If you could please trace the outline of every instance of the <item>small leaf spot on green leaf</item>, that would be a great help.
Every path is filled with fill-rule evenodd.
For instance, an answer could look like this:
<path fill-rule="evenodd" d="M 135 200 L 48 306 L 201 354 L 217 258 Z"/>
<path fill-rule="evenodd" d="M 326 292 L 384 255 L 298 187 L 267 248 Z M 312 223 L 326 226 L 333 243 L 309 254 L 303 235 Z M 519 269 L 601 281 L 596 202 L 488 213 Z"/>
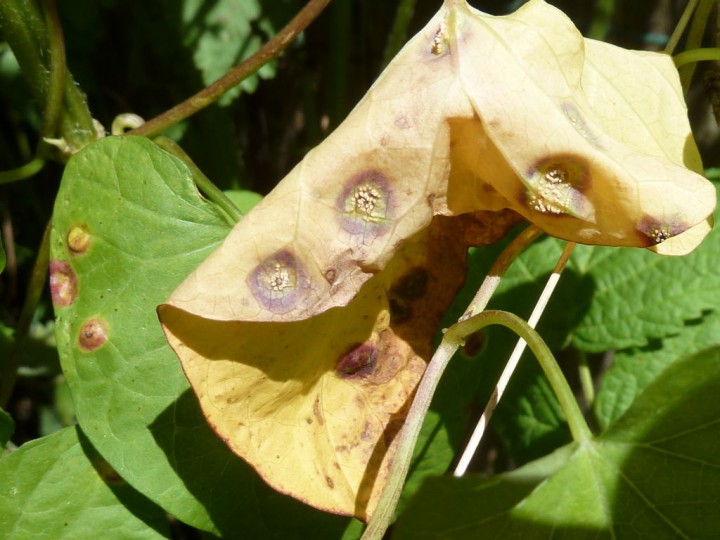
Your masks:
<path fill-rule="evenodd" d="M 359 174 L 352 178 L 337 201 L 337 205 L 342 213 L 342 229 L 354 235 L 365 235 L 369 233 L 374 236 L 382 234 L 387 230 L 389 224 L 391 203 L 389 189 L 389 182 L 383 174 L 375 170 L 371 170 Z"/>
<path fill-rule="evenodd" d="M 286 313 L 294 309 L 306 295 L 308 289 L 306 274 L 300 264 L 289 250 L 281 250 L 260 263 L 248 276 L 248 284 L 255 297 L 263 307 L 275 313 Z"/>
<path fill-rule="evenodd" d="M 79 347 L 83 350 L 88 351 L 93 351 L 103 346 L 107 339 L 107 326 L 105 321 L 99 318 L 94 318 L 85 322 L 82 326 L 79 333 L 78 340 Z"/>
<path fill-rule="evenodd" d="M 92 237 L 89 231 L 85 225 L 77 225 L 70 228 L 66 239 L 68 248 L 72 254 L 77 255 L 85 253 L 88 249 L 92 241 Z"/>
<path fill-rule="evenodd" d="M 55 308 L 60 308 L 69 306 L 74 302 L 77 292 L 77 277 L 71 265 L 62 261 L 54 260 L 50 262 L 50 275 L 49 279 L 52 302 Z"/>
<path fill-rule="evenodd" d="M 372 374 L 377 366 L 378 354 L 377 348 L 373 345 L 368 343 L 355 344 L 337 361 L 335 371 L 340 378 L 347 379 L 362 379 L 366 378 Z"/>

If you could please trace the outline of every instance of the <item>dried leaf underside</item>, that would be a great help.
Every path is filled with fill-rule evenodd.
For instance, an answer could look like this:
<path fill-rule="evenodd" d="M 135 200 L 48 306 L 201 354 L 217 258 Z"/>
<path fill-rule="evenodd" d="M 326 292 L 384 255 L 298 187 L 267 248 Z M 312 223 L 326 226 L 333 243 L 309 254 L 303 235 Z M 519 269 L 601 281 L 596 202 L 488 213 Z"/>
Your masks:
<path fill-rule="evenodd" d="M 341 126 L 316 148 L 257 206 L 232 231 L 226 240 L 158 309 L 169 343 L 178 355 L 207 418 L 218 434 L 273 487 L 325 510 L 367 519 L 375 508 L 394 454 L 394 442 L 412 395 L 432 351 L 432 340 L 442 315 L 464 280 L 466 247 L 496 241 L 522 216 L 554 236 L 584 243 L 646 247 L 677 254 L 691 250 L 707 232 L 715 197 L 711 184 L 694 172 L 701 169 L 674 68 L 668 56 L 628 51 L 584 39 L 561 12 L 539 0 L 533 0 L 509 17 L 491 17 L 457 0 L 448 0 L 426 27 L 407 44 Z"/>

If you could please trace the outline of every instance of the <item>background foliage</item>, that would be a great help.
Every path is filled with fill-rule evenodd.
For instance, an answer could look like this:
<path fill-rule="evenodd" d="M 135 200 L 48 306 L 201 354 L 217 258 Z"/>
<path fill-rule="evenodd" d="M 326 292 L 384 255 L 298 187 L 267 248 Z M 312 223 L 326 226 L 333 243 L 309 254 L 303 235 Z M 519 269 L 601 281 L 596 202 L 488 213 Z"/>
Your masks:
<path fill-rule="evenodd" d="M 0 413 L 0 443 L 19 450 L 0 458 L 0 529 L 13 537 L 91 537 L 98 529 L 120 538 L 199 537 L 201 530 L 230 537 L 357 538 L 361 529 L 357 522 L 317 512 L 270 490 L 244 463 L 232 456 L 205 424 L 172 353 L 164 345 L 153 310 L 230 229 L 221 212 L 197 197 L 190 184 L 193 172 L 146 140 L 118 144 L 105 141 L 70 165 L 61 189 L 62 163 L 48 161 L 42 171 L 24 181 L 0 185 L 0 271 L 0 361 L 6 367 L 17 354 L 18 376 L 11 398 Z M 592 423 L 611 444 L 624 437 L 643 442 L 656 427 L 642 431 L 628 419 L 659 406 L 670 389 L 686 396 L 678 411 L 658 416 L 672 433 L 704 425 L 701 439 L 684 438 L 673 456 L 718 440 L 708 385 L 677 386 L 684 372 L 717 384 L 717 354 L 685 356 L 720 344 L 720 283 L 715 269 L 720 240 L 714 231 L 696 252 L 683 259 L 664 259 L 645 251 L 578 247 L 539 329 L 559 356 Z M 207 176 L 247 207 L 253 203 L 246 190 L 263 194 L 332 129 L 367 90 L 386 61 L 395 17 L 408 2 L 336 0 L 286 52 L 209 108 L 168 131 Z M 150 119 L 215 79 L 278 31 L 303 6 L 299 0 L 164 0 L 148 3 L 82 0 L 59 3 L 69 66 L 95 117 L 108 129 L 116 114 L 131 111 Z M 514 342 L 506 332 L 491 330 L 482 338 L 482 346 L 455 359 L 443 380 L 419 443 L 404 500 L 420 490 L 397 526 L 399 537 L 417 538 L 420 530 L 448 534 L 498 495 L 497 487 L 467 479 L 457 485 L 444 477 L 422 487 L 425 476 L 443 473 L 465 438 L 468 424 L 485 402 Z M 571 440 L 559 406 L 535 362 L 527 356 L 499 408 L 474 469 L 487 473 L 519 471 L 499 478 L 511 506 L 537 484 L 518 482 L 517 478 L 543 478 L 561 468 L 562 454 L 532 463 Z M 47 291 L 34 311 L 27 335 L 16 333 L 43 233 L 57 202 L 73 202 L 57 219 L 71 219 L 74 208 L 106 220 L 105 245 L 86 262 L 90 269 L 106 257 L 115 267 L 88 280 L 97 292 L 91 303 L 55 321 Z M 663 45 L 683 7 L 655 1 L 605 2 L 557 2 L 585 34 L 635 48 L 657 48 Z M 25 80 L 10 46 L 0 41 L 0 171 L 20 166 L 32 159 L 42 131 L 43 104 Z M 526 316 L 562 247 L 559 241 L 546 238 L 529 249 L 511 269 L 492 305 Z M 90 367 L 71 345 L 79 318 L 100 308 L 114 312 L 112 323 L 127 328 L 127 349 Z M 707 167 L 718 167 L 717 133 L 698 74 L 689 96 L 695 132 Z M 448 325 L 458 318 L 502 245 L 472 251 L 469 281 L 445 319 Z M 147 185 L 167 184 L 165 198 L 145 197 L 115 205 L 118 186 L 138 186 L 138 168 L 119 173 L 114 159 L 130 164 L 153 162 L 153 172 L 140 172 Z M 438 7 L 438 1 L 418 0 L 408 21 L 410 33 L 418 29 Z M 506 13 L 522 2 L 472 2 L 489 13 Z M 685 479 L 699 476 L 687 461 L 708 459 L 702 455 L 681 460 Z M 186 210 L 191 232 L 174 222 L 180 203 Z M 676 505 L 684 501 L 677 488 L 654 485 L 648 490 L 669 489 Z M 595 397 L 579 379 L 589 373 L 597 390 Z M 97 183 L 79 182 L 83 166 Z M 167 261 L 192 252 L 177 265 Z M 590 526 L 574 537 L 598 532 Z M 573 482 L 587 481 L 580 471 Z M 712 533 L 712 520 L 701 524 Z M 514 493 L 507 485 L 525 487 Z"/>

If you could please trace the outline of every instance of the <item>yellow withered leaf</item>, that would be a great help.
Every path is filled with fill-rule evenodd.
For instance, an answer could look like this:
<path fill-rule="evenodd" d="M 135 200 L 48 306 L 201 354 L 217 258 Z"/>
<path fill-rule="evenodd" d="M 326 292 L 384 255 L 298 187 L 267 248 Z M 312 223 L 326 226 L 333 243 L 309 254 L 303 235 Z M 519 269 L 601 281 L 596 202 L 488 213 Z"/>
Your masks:
<path fill-rule="evenodd" d="M 221 247 L 198 268 L 159 309 L 162 325 L 211 425 L 232 450 L 249 462 L 269 484 L 318 508 L 367 519 L 374 510 L 394 454 L 393 441 L 426 363 L 441 316 L 464 279 L 466 246 L 496 241 L 522 215 L 550 234 L 582 243 L 646 247 L 667 245 L 666 253 L 691 251 L 706 234 L 715 199 L 713 186 L 697 173 L 702 168 L 690 131 L 675 69 L 667 56 L 629 51 L 584 39 L 560 11 L 534 0 L 509 17 L 492 17 L 474 10 L 460 0 L 448 0 L 427 26 L 405 46 L 346 120 L 235 227 Z"/>

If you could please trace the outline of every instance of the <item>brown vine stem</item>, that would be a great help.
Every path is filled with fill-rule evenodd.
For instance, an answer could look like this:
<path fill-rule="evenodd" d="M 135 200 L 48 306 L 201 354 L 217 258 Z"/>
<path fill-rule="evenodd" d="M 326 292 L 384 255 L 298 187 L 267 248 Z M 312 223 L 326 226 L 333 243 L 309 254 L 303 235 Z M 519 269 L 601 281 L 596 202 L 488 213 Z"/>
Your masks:
<path fill-rule="evenodd" d="M 310 0 L 300 12 L 278 33 L 260 48 L 256 53 L 233 68 L 225 75 L 199 92 L 160 115 L 148 121 L 139 127 L 126 132 L 127 135 L 135 135 L 151 137 L 159 134 L 166 129 L 178 123 L 215 102 L 226 92 L 254 73 L 265 64 L 280 54 L 322 11 L 329 4 L 330 0 Z"/>

